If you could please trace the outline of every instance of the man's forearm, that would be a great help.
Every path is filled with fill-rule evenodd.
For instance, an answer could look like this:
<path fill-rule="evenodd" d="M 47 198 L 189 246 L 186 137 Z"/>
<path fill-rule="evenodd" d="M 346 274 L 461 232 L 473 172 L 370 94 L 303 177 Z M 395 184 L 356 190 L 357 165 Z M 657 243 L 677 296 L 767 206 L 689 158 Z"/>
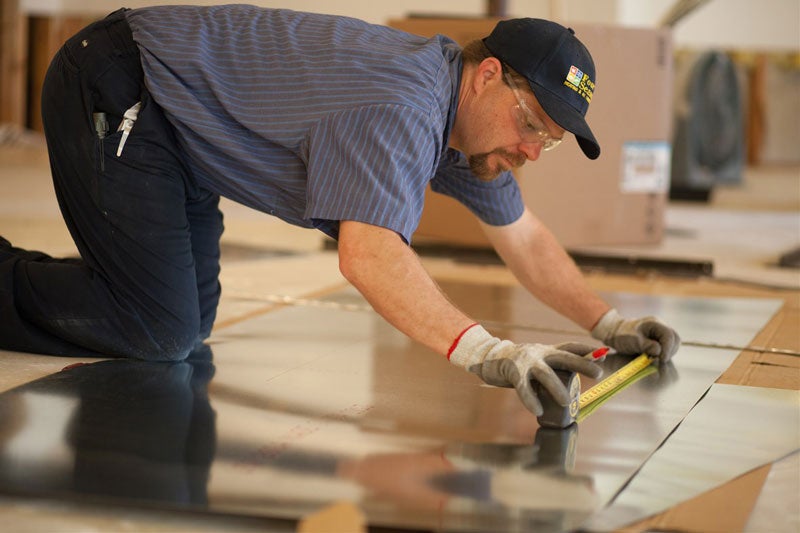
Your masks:
<path fill-rule="evenodd" d="M 397 234 L 387 229 L 352 221 L 343 221 L 340 225 L 339 248 L 340 269 L 345 277 L 360 291 L 378 313 L 396 328 L 415 340 L 442 354 L 446 354 L 459 333 L 474 322 L 450 302 L 423 268 L 417 256 L 400 238 Z"/>
<path fill-rule="evenodd" d="M 539 220 L 527 210 L 517 222 L 501 228 L 488 226 L 484 227 L 488 237 L 501 257 L 518 280 L 536 297 L 549 306 L 585 329 L 590 330 L 610 307 L 588 286 L 581 272 L 552 234 Z"/>

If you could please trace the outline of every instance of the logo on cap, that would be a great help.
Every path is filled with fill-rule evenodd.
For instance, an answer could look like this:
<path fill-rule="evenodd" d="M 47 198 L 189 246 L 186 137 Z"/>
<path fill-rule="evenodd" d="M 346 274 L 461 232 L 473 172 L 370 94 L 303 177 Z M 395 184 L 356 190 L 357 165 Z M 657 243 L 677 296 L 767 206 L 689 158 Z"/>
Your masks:
<path fill-rule="evenodd" d="M 593 92 L 595 85 L 591 80 L 588 75 L 572 64 L 566 78 L 564 85 L 575 91 L 589 103 L 591 103 Z"/>

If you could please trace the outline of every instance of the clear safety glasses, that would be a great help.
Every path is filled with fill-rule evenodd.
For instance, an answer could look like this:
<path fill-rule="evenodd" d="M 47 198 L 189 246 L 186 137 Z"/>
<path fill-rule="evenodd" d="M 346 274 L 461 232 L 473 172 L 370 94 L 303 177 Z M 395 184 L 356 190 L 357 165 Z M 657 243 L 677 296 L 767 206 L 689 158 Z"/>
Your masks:
<path fill-rule="evenodd" d="M 524 142 L 542 144 L 542 151 L 549 151 L 554 149 L 562 142 L 562 138 L 553 137 L 543 122 L 533 112 L 523 99 L 519 90 L 508 70 L 504 67 L 503 71 L 505 78 L 514 94 L 518 104 L 513 106 L 511 110 L 517 124 L 519 132 Z"/>

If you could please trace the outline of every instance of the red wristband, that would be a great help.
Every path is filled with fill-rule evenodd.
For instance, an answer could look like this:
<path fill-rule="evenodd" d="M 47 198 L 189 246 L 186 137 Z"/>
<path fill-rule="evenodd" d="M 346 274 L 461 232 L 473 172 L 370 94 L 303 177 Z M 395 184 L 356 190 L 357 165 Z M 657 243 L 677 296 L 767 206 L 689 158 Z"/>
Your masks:
<path fill-rule="evenodd" d="M 463 336 L 467 331 L 473 327 L 478 325 L 477 322 L 470 325 L 463 330 L 456 338 L 453 342 L 449 349 L 447 353 L 447 359 L 449 360 L 452 353 L 456 348 L 459 342 Z"/>

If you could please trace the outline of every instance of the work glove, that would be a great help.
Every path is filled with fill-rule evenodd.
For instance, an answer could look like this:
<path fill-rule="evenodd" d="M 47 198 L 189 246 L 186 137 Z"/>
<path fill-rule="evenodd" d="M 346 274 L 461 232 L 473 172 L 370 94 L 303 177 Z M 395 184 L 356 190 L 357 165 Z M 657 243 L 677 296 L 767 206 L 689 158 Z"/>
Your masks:
<path fill-rule="evenodd" d="M 666 363 L 680 347 L 680 338 L 676 331 L 654 317 L 648 317 L 637 319 L 624 319 L 614 308 L 605 313 L 591 332 L 592 337 L 615 349 L 619 353 L 629 355 L 637 355 L 645 353 L 652 357 L 657 357 L 661 363 Z"/>
<path fill-rule="evenodd" d="M 520 399 L 525 407 L 537 416 L 543 415 L 543 408 L 532 386 L 531 380 L 539 382 L 561 406 L 568 406 L 570 399 L 569 394 L 565 386 L 555 373 L 554 369 L 578 372 L 592 378 L 598 378 L 602 373 L 601 367 L 582 356 L 595 350 L 592 346 L 576 343 L 566 343 L 555 346 L 540 344 L 516 344 L 507 340 L 501 340 L 491 335 L 482 327 L 476 324 L 467 329 L 456 342 L 449 355 L 450 362 L 477 375 L 487 384 L 502 387 L 515 388 Z"/>

